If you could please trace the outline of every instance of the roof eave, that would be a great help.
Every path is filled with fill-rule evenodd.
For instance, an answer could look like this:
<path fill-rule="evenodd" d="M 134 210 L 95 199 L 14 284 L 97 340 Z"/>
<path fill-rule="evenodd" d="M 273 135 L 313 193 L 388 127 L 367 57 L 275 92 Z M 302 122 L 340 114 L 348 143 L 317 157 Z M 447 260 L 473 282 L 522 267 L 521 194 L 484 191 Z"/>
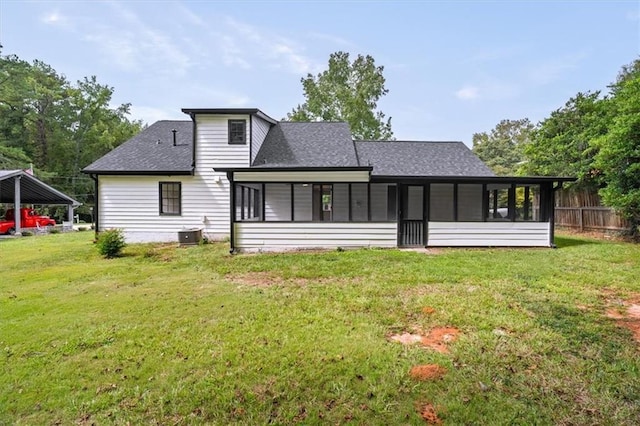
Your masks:
<path fill-rule="evenodd" d="M 147 176 L 169 176 L 180 175 L 185 176 L 194 174 L 194 170 L 169 170 L 165 171 L 161 170 L 142 170 L 132 171 L 110 170 L 95 170 L 83 169 L 81 173 L 92 175 L 124 175 Z"/>
<path fill-rule="evenodd" d="M 251 167 L 229 168 L 215 168 L 215 171 L 226 172 L 263 172 L 286 171 L 366 171 L 371 172 L 374 168 L 371 166 L 331 166 L 327 167 L 317 166 L 286 166 L 284 167 Z"/>
<path fill-rule="evenodd" d="M 242 114 L 255 115 L 264 120 L 272 124 L 277 124 L 277 120 L 274 119 L 263 112 L 259 109 L 255 108 L 182 108 L 181 110 L 182 112 L 191 116 L 199 114 Z"/>
<path fill-rule="evenodd" d="M 578 179 L 575 177 L 559 177 L 537 176 L 456 176 L 402 175 L 380 175 L 372 174 L 372 180 L 385 181 L 415 181 L 417 180 L 433 182 L 472 182 L 495 183 L 529 183 L 534 184 L 538 183 L 559 182 L 573 182 Z"/>

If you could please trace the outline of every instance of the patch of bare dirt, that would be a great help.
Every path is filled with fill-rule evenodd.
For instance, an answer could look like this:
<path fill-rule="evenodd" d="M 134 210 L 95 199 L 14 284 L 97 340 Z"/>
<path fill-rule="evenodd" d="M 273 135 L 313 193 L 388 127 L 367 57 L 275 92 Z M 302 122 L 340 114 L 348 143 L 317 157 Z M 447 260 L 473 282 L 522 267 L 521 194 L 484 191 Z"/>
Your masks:
<path fill-rule="evenodd" d="M 435 380 L 440 378 L 444 376 L 447 372 L 446 368 L 440 366 L 436 364 L 427 364 L 425 365 L 417 365 L 412 367 L 409 373 L 411 377 L 417 380 L 424 381 L 431 380 Z"/>
<path fill-rule="evenodd" d="M 281 285 L 300 286 L 305 286 L 311 284 L 355 284 L 362 281 L 362 278 L 342 279 L 316 278 L 311 279 L 299 277 L 291 278 L 285 278 L 271 272 L 249 272 L 238 274 L 229 274 L 225 276 L 225 279 L 239 285 L 243 286 L 264 288 Z"/>
<path fill-rule="evenodd" d="M 434 425 L 438 425 L 443 424 L 441 420 L 438 416 L 436 411 L 432 404 L 428 403 L 423 403 L 425 404 L 420 405 L 418 409 L 419 413 L 421 417 L 427 424 Z"/>
<path fill-rule="evenodd" d="M 422 308 L 422 312 L 425 314 L 430 315 L 434 313 L 435 313 L 435 309 L 433 307 L 427 306 Z"/>
<path fill-rule="evenodd" d="M 278 277 L 268 272 L 247 272 L 249 273 L 237 274 L 230 274 L 225 277 L 227 280 L 231 281 L 236 284 L 244 285 L 254 287 L 269 287 L 280 283 L 283 281 L 281 277 Z"/>
<path fill-rule="evenodd" d="M 605 316 L 612 319 L 616 320 L 616 324 L 620 327 L 630 330 L 633 334 L 634 340 L 640 345 L 640 294 L 635 294 L 630 296 L 625 299 L 620 298 L 609 292 L 605 292 L 606 301 L 609 306 L 605 311 Z"/>
<path fill-rule="evenodd" d="M 456 340 L 459 334 L 459 330 L 454 327 L 437 327 L 432 329 L 426 334 L 408 333 L 396 334 L 389 336 L 390 340 L 398 342 L 407 345 L 419 343 L 424 347 L 430 348 L 444 354 L 449 352 L 448 344 Z"/>
<path fill-rule="evenodd" d="M 458 329 L 454 327 L 438 327 L 431 330 L 427 336 L 423 336 L 421 343 L 425 346 L 435 350 L 441 353 L 448 353 L 449 351 L 448 346 L 447 348 L 448 343 L 455 341 L 459 333 Z"/>

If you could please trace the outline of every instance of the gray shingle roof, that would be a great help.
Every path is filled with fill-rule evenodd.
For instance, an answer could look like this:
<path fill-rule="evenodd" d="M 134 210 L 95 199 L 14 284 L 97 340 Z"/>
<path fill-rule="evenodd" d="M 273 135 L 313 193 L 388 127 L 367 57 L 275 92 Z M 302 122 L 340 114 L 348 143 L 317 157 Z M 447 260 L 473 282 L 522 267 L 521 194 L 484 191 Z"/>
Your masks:
<path fill-rule="evenodd" d="M 345 123 L 331 122 L 280 122 L 271 128 L 251 167 L 355 167 L 359 166 L 349 126 Z"/>
<path fill-rule="evenodd" d="M 496 176 L 463 142 L 429 142 L 407 141 L 354 141 L 361 166 L 373 165 L 372 176 Z"/>
<path fill-rule="evenodd" d="M 155 173 L 162 174 L 170 172 L 189 173 L 192 169 L 193 154 L 192 150 L 193 141 L 192 120 L 163 120 L 153 124 L 132 138 L 83 169 L 84 173 L 107 174 L 151 174 Z M 173 146 L 173 129 L 177 129 L 176 138 L 177 145 Z"/>

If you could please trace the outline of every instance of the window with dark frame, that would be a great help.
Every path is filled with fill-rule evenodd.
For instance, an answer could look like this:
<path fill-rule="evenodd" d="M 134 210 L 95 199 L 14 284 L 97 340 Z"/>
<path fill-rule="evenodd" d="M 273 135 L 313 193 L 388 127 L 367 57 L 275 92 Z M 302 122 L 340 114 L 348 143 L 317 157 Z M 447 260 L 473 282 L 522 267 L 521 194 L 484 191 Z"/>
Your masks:
<path fill-rule="evenodd" d="M 246 120 L 228 120 L 228 144 L 236 144 L 241 145 L 246 144 Z"/>
<path fill-rule="evenodd" d="M 260 220 L 261 210 L 261 206 L 260 191 L 253 185 L 236 185 L 236 220 Z"/>
<path fill-rule="evenodd" d="M 172 215 L 177 216 L 181 215 L 181 182 L 159 182 L 159 196 L 160 194 L 159 211 L 160 215 Z"/>
<path fill-rule="evenodd" d="M 387 222 L 396 220 L 397 202 L 397 193 L 395 184 L 338 183 L 252 183 L 235 183 L 235 221 L 298 222 Z M 376 212 L 370 211 L 375 208 Z"/>

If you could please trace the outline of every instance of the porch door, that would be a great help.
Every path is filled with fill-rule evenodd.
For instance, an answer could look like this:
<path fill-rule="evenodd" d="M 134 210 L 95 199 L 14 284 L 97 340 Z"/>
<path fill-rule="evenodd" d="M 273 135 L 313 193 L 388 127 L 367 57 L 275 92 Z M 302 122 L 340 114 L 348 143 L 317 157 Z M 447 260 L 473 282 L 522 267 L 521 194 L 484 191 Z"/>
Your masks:
<path fill-rule="evenodd" d="M 399 185 L 399 193 L 400 197 L 399 204 L 399 238 L 398 245 L 402 247 L 421 246 L 425 246 L 424 235 L 425 218 L 424 211 L 424 186 L 420 185 Z"/>

